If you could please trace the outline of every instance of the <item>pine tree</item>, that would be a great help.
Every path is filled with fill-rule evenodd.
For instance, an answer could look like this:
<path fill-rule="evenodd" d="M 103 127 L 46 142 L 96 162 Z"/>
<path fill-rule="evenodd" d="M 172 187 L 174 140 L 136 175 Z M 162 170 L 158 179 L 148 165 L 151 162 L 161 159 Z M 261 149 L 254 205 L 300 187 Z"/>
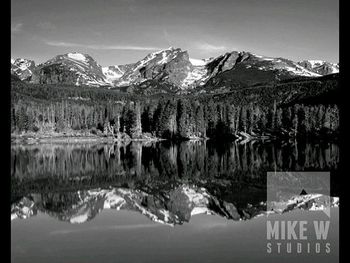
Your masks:
<path fill-rule="evenodd" d="M 243 106 L 241 110 L 241 125 L 240 125 L 245 133 L 247 132 L 248 125 L 247 116 L 247 110 L 246 106 Z"/>
<path fill-rule="evenodd" d="M 133 138 L 134 137 L 137 135 L 137 118 L 135 110 L 133 106 L 131 105 L 130 104 L 126 111 L 124 119 L 125 132 L 130 136 Z"/>
<path fill-rule="evenodd" d="M 229 130 L 229 134 L 231 135 L 235 135 L 236 131 L 236 124 L 235 120 L 236 114 L 236 109 L 234 105 L 228 105 L 230 104 L 226 105 L 227 109 L 227 119 L 226 121 L 228 125 Z"/>
<path fill-rule="evenodd" d="M 168 100 L 166 104 L 162 110 L 161 110 L 159 118 L 158 132 L 158 136 L 162 137 L 163 138 L 173 138 L 175 135 L 177 131 L 176 112 L 176 107 L 175 103 L 171 100 Z"/>
<path fill-rule="evenodd" d="M 189 136 L 189 129 L 188 122 L 189 124 L 188 117 L 188 105 L 187 100 L 179 99 L 177 105 L 177 133 L 179 137 L 186 138 Z"/>
<path fill-rule="evenodd" d="M 297 137 L 299 125 L 298 112 L 299 107 L 300 106 L 296 105 L 294 107 L 294 114 L 292 122 L 293 124 L 293 133 L 294 137 Z"/>
<path fill-rule="evenodd" d="M 205 129 L 204 116 L 203 106 L 200 104 L 199 104 L 196 109 L 195 124 L 196 127 L 195 134 L 198 137 L 205 137 L 206 135 Z"/>

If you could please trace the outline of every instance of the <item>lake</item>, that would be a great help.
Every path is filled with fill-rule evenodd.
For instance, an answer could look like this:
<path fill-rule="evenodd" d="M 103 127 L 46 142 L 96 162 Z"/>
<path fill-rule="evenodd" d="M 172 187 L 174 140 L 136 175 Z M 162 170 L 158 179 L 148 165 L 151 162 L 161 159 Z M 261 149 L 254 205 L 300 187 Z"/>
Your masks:
<path fill-rule="evenodd" d="M 47 144 L 13 145 L 11 151 L 11 262 L 209 262 L 269 262 L 283 259 L 283 262 L 297 262 L 302 255 L 302 262 L 338 262 L 339 207 L 331 208 L 331 222 L 327 239 L 331 246 L 331 253 L 324 252 L 325 240 L 317 241 L 311 234 L 307 241 L 302 241 L 303 245 L 311 244 L 311 252 L 291 253 L 287 251 L 267 253 L 266 225 L 268 220 L 304 220 L 308 222 L 327 220 L 327 215 L 321 211 L 295 209 L 289 213 L 266 215 L 267 185 L 266 173 L 273 171 L 309 171 L 313 173 L 320 171 L 331 171 L 331 196 L 338 196 L 338 184 L 339 145 L 329 142 L 310 143 L 300 142 L 250 142 L 246 143 L 232 142 L 221 143 L 209 141 L 167 142 L 139 142 L 107 144 Z M 321 248 L 318 254 L 313 246 L 318 242 Z M 296 244 L 298 240 L 292 240 L 292 246 Z"/>

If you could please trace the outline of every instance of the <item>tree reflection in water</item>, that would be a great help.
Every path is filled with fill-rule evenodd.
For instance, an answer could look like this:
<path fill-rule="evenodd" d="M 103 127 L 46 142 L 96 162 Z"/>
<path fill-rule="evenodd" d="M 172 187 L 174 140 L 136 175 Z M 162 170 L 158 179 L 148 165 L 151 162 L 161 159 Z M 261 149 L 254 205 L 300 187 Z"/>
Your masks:
<path fill-rule="evenodd" d="M 258 214 L 266 208 L 266 171 L 336 171 L 339 160 L 339 147 L 333 143 L 263 143 L 253 142 L 242 144 L 236 142 L 219 144 L 211 141 L 192 141 L 177 143 L 165 142 L 139 142 L 107 144 L 71 144 L 13 145 L 11 151 L 11 199 L 13 216 L 24 218 L 33 215 L 38 211 L 43 211 L 63 221 L 89 220 L 105 208 L 112 208 L 134 210 L 141 212 L 153 220 L 171 224 L 179 224 L 190 219 L 191 215 L 197 213 L 215 213 L 230 219 L 248 219 Z"/>

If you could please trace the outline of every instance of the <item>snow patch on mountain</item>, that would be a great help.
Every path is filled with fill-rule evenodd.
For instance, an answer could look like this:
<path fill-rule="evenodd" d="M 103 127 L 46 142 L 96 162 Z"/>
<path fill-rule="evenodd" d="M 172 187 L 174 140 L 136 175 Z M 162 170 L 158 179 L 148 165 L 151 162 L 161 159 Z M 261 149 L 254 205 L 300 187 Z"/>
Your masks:
<path fill-rule="evenodd" d="M 262 65 L 257 68 L 260 70 L 268 71 L 271 70 L 276 70 L 276 69 L 283 72 L 284 71 L 291 73 L 292 75 L 299 76 L 313 77 L 317 77 L 321 76 L 321 75 L 314 72 L 303 67 L 297 63 L 287 59 L 269 57 L 255 54 L 251 53 Z"/>
<path fill-rule="evenodd" d="M 339 207 L 339 198 L 337 197 L 326 196 L 326 195 L 315 193 L 310 193 L 312 194 L 300 195 L 292 196 L 290 199 L 286 200 L 271 201 L 268 206 L 269 210 L 273 211 L 277 213 L 283 213 L 291 211 L 297 209 L 301 209 L 315 211 L 321 211 L 331 207 Z"/>
<path fill-rule="evenodd" d="M 111 83 L 112 83 L 116 80 L 123 76 L 124 72 L 120 69 L 118 65 L 114 65 L 116 66 L 103 67 L 102 70 L 103 74 L 105 75 L 107 80 Z"/>
<path fill-rule="evenodd" d="M 335 64 L 333 64 L 331 69 L 331 73 L 339 73 L 339 66 Z"/>
<path fill-rule="evenodd" d="M 126 203 L 125 199 L 121 197 L 121 196 L 116 193 L 116 191 L 111 191 L 113 192 L 107 192 L 105 196 L 106 197 L 103 208 L 105 209 L 109 209 L 114 208 L 112 209 L 120 210 L 121 207 Z"/>
<path fill-rule="evenodd" d="M 277 61 L 278 59 L 271 57 L 261 55 L 254 53 L 250 53 L 255 57 L 265 61 Z"/>
<path fill-rule="evenodd" d="M 191 212 L 191 216 L 201 214 L 213 214 L 211 210 L 206 207 L 194 207 Z"/>
<path fill-rule="evenodd" d="M 70 223 L 75 224 L 80 224 L 86 222 L 88 219 L 88 213 L 85 213 L 85 214 L 74 216 L 76 217 L 73 217 L 70 219 Z"/>
<path fill-rule="evenodd" d="M 161 59 L 156 63 L 159 64 L 163 64 L 167 62 L 178 53 L 178 51 L 172 47 L 169 48 L 164 50 L 162 50 L 148 54 L 146 57 L 137 63 L 135 69 L 132 70 L 134 71 L 138 70 L 153 60 L 157 59 Z"/>
<path fill-rule="evenodd" d="M 162 59 L 157 63 L 159 64 L 163 64 L 167 62 L 168 61 L 168 57 L 166 53 L 164 51 L 162 54 Z"/>
<path fill-rule="evenodd" d="M 315 73 L 300 66 L 295 63 L 294 62 L 294 67 L 290 66 L 286 66 L 283 68 L 281 69 L 284 69 L 296 75 L 301 76 L 314 77 L 318 77 L 322 75 Z"/>
<path fill-rule="evenodd" d="M 187 88 L 192 85 L 193 85 L 198 82 L 200 82 L 199 85 L 203 84 L 207 76 L 208 71 L 205 66 L 205 65 L 202 66 L 194 66 L 192 71 L 189 71 L 186 77 L 183 81 L 181 87 L 183 88 Z"/>
<path fill-rule="evenodd" d="M 68 53 L 67 56 L 72 59 L 75 60 L 79 61 L 87 63 L 85 62 L 87 62 L 87 58 L 83 54 L 75 52 L 76 53 Z"/>
<path fill-rule="evenodd" d="M 200 85 L 204 85 L 206 80 L 210 77 L 208 74 L 207 64 L 211 62 L 214 58 L 202 59 L 189 58 L 190 63 L 194 66 L 193 67 L 191 71 L 189 71 L 186 77 L 182 82 L 181 87 L 183 89 L 188 89 L 197 85 L 202 86 Z"/>
<path fill-rule="evenodd" d="M 207 64 L 209 62 L 204 59 L 199 59 L 189 58 L 190 61 L 193 66 L 203 66 Z"/>
<path fill-rule="evenodd" d="M 325 63 L 325 61 L 321 60 L 308 60 L 308 61 L 311 65 L 312 67 L 319 66 Z"/>
<path fill-rule="evenodd" d="M 304 60 L 297 63 L 299 64 L 299 65 L 313 72 L 317 73 L 321 75 L 325 75 L 330 74 L 339 73 L 339 64 L 337 64 L 329 62 L 322 60 Z"/>

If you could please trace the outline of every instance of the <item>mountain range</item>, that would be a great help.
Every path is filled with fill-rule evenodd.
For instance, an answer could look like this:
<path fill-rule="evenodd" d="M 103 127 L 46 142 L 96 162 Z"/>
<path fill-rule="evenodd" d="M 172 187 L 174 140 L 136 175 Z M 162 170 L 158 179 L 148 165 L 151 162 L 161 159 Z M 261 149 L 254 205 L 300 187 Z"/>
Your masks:
<path fill-rule="evenodd" d="M 277 82 L 298 77 L 318 77 L 339 72 L 339 65 L 321 60 L 305 60 L 296 62 L 283 58 L 276 58 L 258 55 L 250 52 L 240 51 L 234 51 L 226 53 L 215 58 L 201 59 L 192 59 L 187 51 L 171 47 L 167 49 L 151 53 L 144 58 L 134 63 L 123 65 L 114 65 L 103 67 L 96 62 L 90 55 L 76 52 L 59 55 L 43 63 L 36 65 L 34 61 L 21 58 L 11 60 L 11 73 L 21 80 L 36 84 L 65 84 L 78 86 L 105 87 L 134 93 L 135 92 L 146 94 L 151 93 L 155 90 L 160 92 L 189 93 L 193 91 L 200 93 L 224 92 L 263 83 Z"/>
<path fill-rule="evenodd" d="M 21 199 L 11 205 L 11 221 L 18 218 L 26 219 L 36 215 L 39 211 L 59 220 L 73 224 L 83 223 L 93 219 L 104 209 L 126 210 L 139 212 L 153 221 L 171 226 L 183 224 L 185 222 L 189 222 L 192 216 L 199 214 L 205 214 L 218 215 L 230 220 L 245 220 L 254 218 L 261 215 L 276 213 L 280 214 L 298 209 L 309 210 L 322 210 L 326 207 L 339 207 L 339 198 L 315 193 L 292 196 L 285 200 L 271 201 L 266 202 L 266 199 L 255 203 L 249 203 L 239 204 L 226 201 L 221 199 L 219 195 L 210 194 L 207 189 L 193 185 L 188 185 L 184 184 L 163 193 L 151 194 L 141 190 L 125 188 L 95 189 L 78 191 L 76 192 L 32 194 Z"/>

